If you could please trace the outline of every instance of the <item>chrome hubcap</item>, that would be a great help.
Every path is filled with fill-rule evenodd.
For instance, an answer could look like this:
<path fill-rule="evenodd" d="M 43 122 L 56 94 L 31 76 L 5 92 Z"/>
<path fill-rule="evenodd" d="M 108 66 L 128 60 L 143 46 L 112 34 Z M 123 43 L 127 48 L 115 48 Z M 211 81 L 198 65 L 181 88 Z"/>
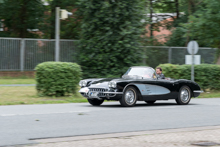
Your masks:
<path fill-rule="evenodd" d="M 133 91 L 132 90 L 128 90 L 125 94 L 125 100 L 127 104 L 133 104 L 135 100 L 135 95 Z"/>
<path fill-rule="evenodd" d="M 181 100 L 183 102 L 187 102 L 188 101 L 190 96 L 189 95 L 189 91 L 187 89 L 183 89 L 181 92 L 181 96 L 180 94 Z"/>

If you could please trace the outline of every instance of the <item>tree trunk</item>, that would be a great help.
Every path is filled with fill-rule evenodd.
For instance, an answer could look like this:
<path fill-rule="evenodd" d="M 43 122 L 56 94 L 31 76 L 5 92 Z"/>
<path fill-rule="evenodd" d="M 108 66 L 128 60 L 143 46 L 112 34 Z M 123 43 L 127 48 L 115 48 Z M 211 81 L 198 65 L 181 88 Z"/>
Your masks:
<path fill-rule="evenodd" d="M 192 15 L 191 14 L 191 0 L 188 0 L 188 16 Z M 190 40 L 190 35 L 189 37 L 190 30 L 187 30 L 186 42 L 185 46 L 187 46 L 187 45 Z M 188 23 L 190 23 L 189 20 L 188 18 Z"/>
<path fill-rule="evenodd" d="M 153 21 L 152 23 L 153 13 L 153 5 L 152 0 L 148 0 L 150 1 L 150 37 L 153 37 L 153 23 L 152 25 Z"/>
<path fill-rule="evenodd" d="M 175 0 L 176 13 L 176 17 L 178 20 L 179 16 L 179 4 L 178 0 Z"/>
<path fill-rule="evenodd" d="M 55 7 L 52 7 L 51 10 L 51 20 L 50 24 L 51 28 L 50 33 L 50 39 L 54 39 L 55 37 Z"/>
<path fill-rule="evenodd" d="M 24 27 L 20 28 L 18 34 L 19 32 L 19 37 L 21 38 L 25 38 L 27 33 L 27 26 L 26 22 L 25 22 L 27 18 L 26 19 L 27 15 L 27 7 L 26 9 L 28 1 L 26 0 L 22 0 L 21 2 L 22 8 L 21 6 L 21 11 L 20 15 L 21 21 L 20 21 L 23 26 Z"/>

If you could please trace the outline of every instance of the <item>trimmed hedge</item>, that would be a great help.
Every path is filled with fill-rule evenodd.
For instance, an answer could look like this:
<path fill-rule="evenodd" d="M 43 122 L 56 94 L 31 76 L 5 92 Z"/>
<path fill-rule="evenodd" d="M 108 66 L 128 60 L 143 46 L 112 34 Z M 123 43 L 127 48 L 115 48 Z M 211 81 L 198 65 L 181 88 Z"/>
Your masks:
<path fill-rule="evenodd" d="M 199 65 L 194 65 L 194 76 L 195 82 L 197 82 L 203 90 L 208 89 L 214 89 L 219 90 L 220 88 L 220 65 L 210 64 L 203 64 Z M 161 64 L 157 66 L 160 67 L 161 67 L 166 78 L 167 77 L 168 77 L 176 79 L 186 79 L 191 80 L 191 65 L 183 65 L 165 64 Z"/>
<path fill-rule="evenodd" d="M 66 94 L 74 93 L 77 89 L 79 81 L 80 81 L 82 74 L 81 69 L 79 65 L 75 63 L 63 62 L 43 62 L 45 63 L 38 64 L 35 69 L 36 71 L 36 76 L 37 86 L 36 86 L 38 94 L 42 96 L 63 96 Z"/>

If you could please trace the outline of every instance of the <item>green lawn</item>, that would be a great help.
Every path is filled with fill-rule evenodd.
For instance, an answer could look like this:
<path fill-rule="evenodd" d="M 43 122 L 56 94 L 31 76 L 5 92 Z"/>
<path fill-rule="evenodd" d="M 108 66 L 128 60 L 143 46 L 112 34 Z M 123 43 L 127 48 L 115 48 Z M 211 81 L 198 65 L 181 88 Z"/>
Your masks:
<path fill-rule="evenodd" d="M 34 86 L 29 86 L 31 87 L 0 87 L 0 105 L 8 105 L 27 104 L 44 104 L 63 103 L 74 103 L 87 102 L 87 99 L 83 97 L 77 92 L 76 94 L 69 96 L 54 98 L 56 97 L 41 97 L 37 96 L 37 92 Z"/>
<path fill-rule="evenodd" d="M 36 83 L 35 79 L 0 79 L 0 84 L 36 84 Z"/>
<path fill-rule="evenodd" d="M 197 98 L 220 98 L 220 91 L 211 91 L 207 92 L 201 93 L 199 97 Z"/>

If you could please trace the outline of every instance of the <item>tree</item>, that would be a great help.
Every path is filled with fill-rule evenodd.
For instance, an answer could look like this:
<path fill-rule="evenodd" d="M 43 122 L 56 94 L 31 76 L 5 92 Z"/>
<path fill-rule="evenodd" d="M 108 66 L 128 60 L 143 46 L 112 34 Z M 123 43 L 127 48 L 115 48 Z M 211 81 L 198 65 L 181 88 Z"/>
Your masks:
<path fill-rule="evenodd" d="M 157 31 L 159 32 L 161 27 L 168 29 L 172 28 L 173 24 L 171 21 L 165 21 L 168 18 L 166 17 L 170 17 L 174 20 L 178 19 L 179 17 L 179 10 L 180 12 L 179 4 L 179 0 L 145 0 L 146 6 L 147 8 L 145 14 L 147 15 L 146 20 L 146 21 L 149 26 L 150 27 L 146 30 L 149 32 L 148 35 L 150 37 L 146 37 L 148 41 L 146 43 L 148 44 L 155 45 L 159 43 L 158 40 L 158 36 L 154 36 L 153 34 L 154 34 L 153 32 Z M 176 17 L 173 16 L 173 14 L 168 14 L 171 13 L 175 13 L 176 11 Z M 164 21 L 162 21 L 163 19 Z M 161 42 L 160 44 L 162 44 Z"/>
<path fill-rule="evenodd" d="M 81 23 L 80 48 L 80 55 L 79 59 L 84 73 L 84 77 L 101 77 L 111 75 L 119 76 L 123 72 L 129 67 L 136 64 L 140 62 L 140 51 L 139 47 L 140 45 L 139 40 L 144 27 L 142 25 L 141 20 L 143 16 L 143 10 L 142 12 L 144 6 L 140 0 L 107 0 L 103 1 L 97 0 L 80 0 L 79 2 L 78 15 L 82 17 Z"/>
<path fill-rule="evenodd" d="M 200 5 L 200 9 L 196 10 L 194 14 L 189 16 L 189 22 L 185 24 L 181 24 L 188 30 L 190 30 L 187 34 L 193 39 L 198 41 L 204 44 L 207 44 L 215 48 L 219 48 L 217 54 L 216 53 L 217 60 L 217 64 L 220 64 L 220 19 L 220 13 L 219 9 L 220 5 L 220 1 L 212 0 L 204 0 L 202 5 Z"/>
<path fill-rule="evenodd" d="M 38 35 L 29 32 L 28 29 L 39 29 L 39 23 L 42 22 L 42 17 L 44 13 L 44 8 L 43 4 L 41 0 L 3 0 L 3 1 L 0 5 L 0 18 L 2 21 L 4 28 L 5 31 L 1 33 L 2 35 L 0 36 L 17 37 L 23 38 L 28 37 L 35 37 Z"/>
<path fill-rule="evenodd" d="M 172 33 L 167 39 L 166 45 L 171 46 L 187 46 L 188 42 L 193 39 L 189 34 L 190 32 L 191 31 L 185 28 L 184 28 L 182 24 L 186 24 L 190 22 L 189 17 L 190 15 L 194 15 L 195 13 L 196 12 L 201 9 L 201 7 L 203 4 L 203 0 L 179 0 L 178 4 L 179 8 L 179 12 L 181 12 L 183 13 L 178 15 L 180 16 L 178 17 L 174 20 L 172 24 L 168 24 L 168 26 L 167 28 L 172 30 Z M 207 46 L 207 44 L 202 43 L 204 42 L 199 42 L 200 46 Z"/>
<path fill-rule="evenodd" d="M 42 24 L 43 30 L 44 34 L 45 32 L 44 38 L 48 38 L 53 39 L 55 38 L 55 15 L 56 7 L 60 7 L 60 9 L 65 9 L 70 12 L 73 12 L 73 15 L 68 17 L 68 19 L 64 20 L 60 20 L 61 25 L 60 26 L 60 38 L 67 39 L 79 39 L 79 21 L 77 15 L 75 15 L 76 7 L 76 2 L 78 2 L 78 0 L 47 0 L 48 4 L 50 4 L 46 7 L 47 9 L 47 13 L 44 18 L 44 19 L 46 23 Z"/>

